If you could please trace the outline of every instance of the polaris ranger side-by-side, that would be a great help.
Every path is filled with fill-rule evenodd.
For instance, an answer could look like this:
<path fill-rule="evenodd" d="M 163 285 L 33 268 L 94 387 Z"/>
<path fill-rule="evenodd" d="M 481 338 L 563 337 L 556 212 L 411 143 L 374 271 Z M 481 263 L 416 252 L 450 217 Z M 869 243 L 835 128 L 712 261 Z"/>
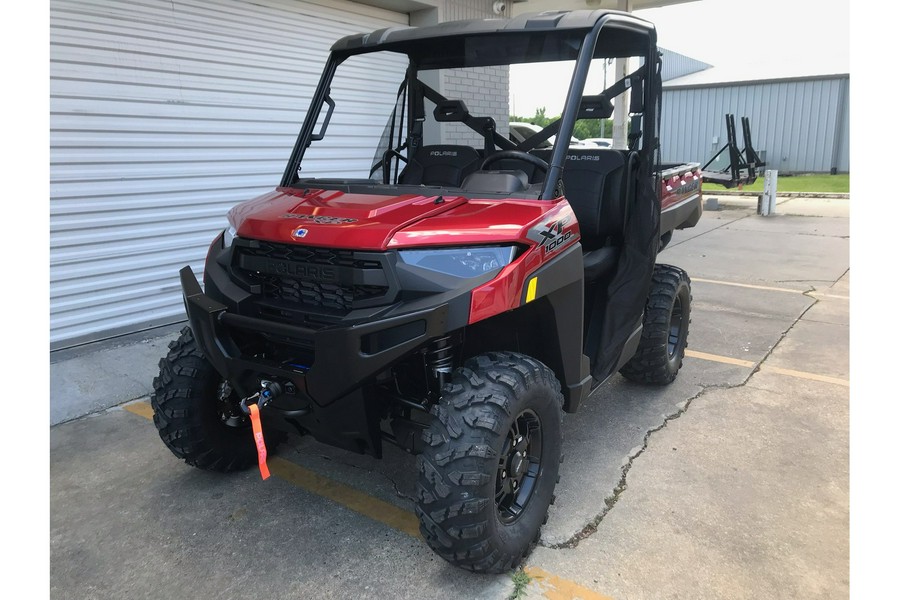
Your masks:
<path fill-rule="evenodd" d="M 592 390 L 617 372 L 638 383 L 667 384 L 677 376 L 687 343 L 691 295 L 687 273 L 655 261 L 674 229 L 694 226 L 701 215 L 699 164 L 659 164 L 660 61 L 653 24 L 626 13 L 588 10 L 524 15 L 512 19 L 456 22 L 421 28 L 398 27 L 342 38 L 333 47 L 279 187 L 229 211 L 230 227 L 213 241 L 206 260 L 203 289 L 188 266 L 180 273 L 189 325 L 161 362 L 152 397 L 154 421 L 166 446 L 192 466 L 219 471 L 241 470 L 258 462 L 255 429 L 260 421 L 270 450 L 290 432 L 308 434 L 327 444 L 380 458 L 385 441 L 418 455 L 417 513 L 425 541 L 444 559 L 475 572 L 500 572 L 515 567 L 530 550 L 547 518 L 559 472 L 562 414 L 575 412 Z M 553 61 L 574 67 L 561 118 L 518 144 L 497 131 L 498 114 L 475 114 L 441 82 L 442 75 L 479 68 Z M 628 149 L 569 148 L 576 119 L 608 119 L 630 89 Z M 371 125 L 353 113 L 375 85 L 391 87 L 383 135 L 363 135 Z M 634 72 L 604 89 L 588 82 L 591 63 L 631 56 Z M 345 169 L 331 177 L 311 176 L 330 165 Z M 387 79 L 390 65 L 399 66 L 397 81 Z M 362 139 L 373 139 L 379 147 L 363 148 Z M 553 148 L 535 149 L 555 135 Z"/>

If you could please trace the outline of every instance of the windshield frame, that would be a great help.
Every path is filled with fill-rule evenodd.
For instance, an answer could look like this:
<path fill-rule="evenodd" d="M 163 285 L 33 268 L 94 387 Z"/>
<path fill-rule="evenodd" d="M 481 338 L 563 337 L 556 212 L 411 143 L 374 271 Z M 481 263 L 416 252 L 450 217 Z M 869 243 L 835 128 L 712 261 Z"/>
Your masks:
<path fill-rule="evenodd" d="M 567 151 L 581 103 L 591 59 L 609 56 L 641 56 L 651 75 L 646 77 L 643 85 L 644 101 L 642 140 L 638 152 L 642 160 L 654 163 L 654 150 L 658 145 L 657 135 L 658 99 L 660 94 L 658 73 L 660 61 L 657 49 L 655 27 L 647 21 L 619 11 L 573 11 L 577 13 L 592 13 L 593 23 L 591 27 L 551 29 L 546 32 L 547 40 L 556 32 L 560 40 L 571 40 L 574 34 L 584 34 L 579 47 L 546 177 L 538 198 L 552 199 L 558 190 Z M 398 29 L 399 33 L 411 39 L 392 42 L 389 34 L 396 30 L 384 30 L 363 36 L 349 36 L 335 43 L 330 53 L 281 181 L 281 187 L 294 187 L 301 182 L 300 169 L 304 153 L 316 137 L 315 128 L 322 110 L 329 98 L 331 83 L 339 65 L 351 56 L 380 51 L 388 51 L 408 55 L 407 84 L 417 76 L 425 44 L 444 39 L 465 40 L 473 36 L 492 38 L 499 46 L 511 35 L 521 31 L 496 29 L 488 33 L 467 33 L 464 26 L 467 22 L 484 28 L 483 22 L 474 21 L 443 24 L 421 30 L 435 30 L 442 27 L 453 33 L 428 37 L 424 31 L 419 40 L 414 37 L 418 28 Z M 523 55 L 515 62 L 496 62 L 496 57 L 477 57 L 462 64 L 451 63 L 444 59 L 446 64 L 427 68 L 485 66 L 533 62 L 533 57 Z M 612 40 L 627 39 L 625 47 L 608 46 L 599 51 L 598 42 L 601 32 L 608 32 Z M 412 131 L 414 116 L 411 104 L 406 116 L 407 131 Z M 377 189 L 379 185 L 371 180 L 366 187 Z M 640 46 L 643 52 L 634 55 L 634 46 Z M 369 42 L 372 38 L 389 40 L 385 42 Z M 396 189 L 396 185 L 382 184 L 387 188 Z M 571 60 L 571 56 L 561 56 L 557 59 Z"/>

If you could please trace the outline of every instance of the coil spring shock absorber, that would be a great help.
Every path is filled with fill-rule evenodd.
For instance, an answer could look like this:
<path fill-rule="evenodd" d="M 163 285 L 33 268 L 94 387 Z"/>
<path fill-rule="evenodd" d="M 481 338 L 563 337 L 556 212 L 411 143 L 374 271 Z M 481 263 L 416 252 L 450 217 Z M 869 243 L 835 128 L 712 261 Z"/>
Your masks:
<path fill-rule="evenodd" d="M 438 394 L 446 381 L 453 370 L 455 355 L 455 344 L 452 336 L 446 336 L 433 341 L 427 348 L 425 356 L 425 362 L 427 369 L 431 371 L 438 383 Z"/>

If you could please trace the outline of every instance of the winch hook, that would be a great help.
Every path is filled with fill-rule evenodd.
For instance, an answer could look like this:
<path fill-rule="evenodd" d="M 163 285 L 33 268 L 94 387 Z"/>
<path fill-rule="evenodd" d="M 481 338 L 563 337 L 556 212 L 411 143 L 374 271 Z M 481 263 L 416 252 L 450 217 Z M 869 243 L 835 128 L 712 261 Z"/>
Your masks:
<path fill-rule="evenodd" d="M 271 401 L 283 393 L 283 387 L 278 383 L 273 381 L 264 380 L 260 382 L 261 389 L 254 394 L 241 400 L 240 405 L 241 409 L 245 414 L 250 415 L 250 410 L 248 404 L 255 400 L 260 410 Z"/>

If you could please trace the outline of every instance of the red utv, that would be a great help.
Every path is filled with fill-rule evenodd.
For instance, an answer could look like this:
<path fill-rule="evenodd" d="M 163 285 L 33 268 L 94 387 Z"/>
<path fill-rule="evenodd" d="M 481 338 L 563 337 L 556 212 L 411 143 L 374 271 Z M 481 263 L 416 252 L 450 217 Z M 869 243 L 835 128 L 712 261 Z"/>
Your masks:
<path fill-rule="evenodd" d="M 523 15 L 512 19 L 458 22 L 419 28 L 392 28 L 343 38 L 334 44 L 281 183 L 274 191 L 231 209 L 230 227 L 213 241 L 206 260 L 203 289 L 188 266 L 180 272 L 189 323 L 161 363 L 152 398 L 154 421 L 166 446 L 192 466 L 219 471 L 241 470 L 258 462 L 249 412 L 259 411 L 270 448 L 284 438 L 280 431 L 309 434 L 324 443 L 380 458 L 385 441 L 420 455 L 416 510 L 425 540 L 443 559 L 476 572 L 500 572 L 517 566 L 538 538 L 559 476 L 562 413 L 574 413 L 592 390 L 616 373 L 646 384 L 667 384 L 677 376 L 687 343 L 691 296 L 688 275 L 676 267 L 656 264 L 657 253 L 677 228 L 694 226 L 701 214 L 698 164 L 664 165 L 659 162 L 660 61 L 653 25 L 630 14 L 598 10 Z M 440 86 L 442 73 L 553 60 L 574 68 L 561 118 L 519 144 L 496 129 L 500 114 L 476 114 Z M 569 148 L 576 119 L 607 119 L 630 89 L 628 148 Z M 368 125 L 353 117 L 371 87 L 387 85 L 396 92 L 378 148 L 360 148 L 360 134 Z M 591 61 L 633 56 L 634 72 L 604 89 L 588 88 Z M 398 80 L 387 80 L 385 65 L 400 66 Z M 321 173 L 338 162 L 347 173 Z M 535 149 L 554 135 L 553 148 Z"/>

